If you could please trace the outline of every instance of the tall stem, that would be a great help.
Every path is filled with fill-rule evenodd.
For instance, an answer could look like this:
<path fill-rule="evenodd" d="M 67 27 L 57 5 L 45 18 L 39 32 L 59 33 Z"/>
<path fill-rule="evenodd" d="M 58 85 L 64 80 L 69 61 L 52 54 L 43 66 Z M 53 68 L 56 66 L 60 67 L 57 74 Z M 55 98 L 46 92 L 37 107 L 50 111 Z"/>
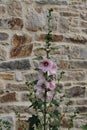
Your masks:
<path fill-rule="evenodd" d="M 44 97 L 45 95 L 44 104 L 44 130 L 46 130 L 46 102 L 47 92 L 45 88 L 45 93 Z"/>
<path fill-rule="evenodd" d="M 54 10 L 50 9 L 49 11 L 48 18 L 48 33 L 46 37 L 46 57 L 49 58 L 50 46 L 50 41 L 52 40 L 51 33 L 51 24 L 50 26 L 51 22 L 51 12 Z M 44 130 L 47 130 L 46 126 L 47 126 L 46 118 L 47 110 L 47 100 L 46 102 L 47 98 L 47 89 L 45 89 L 44 102 Z M 46 71 L 46 81 L 47 79 L 48 73 Z"/>

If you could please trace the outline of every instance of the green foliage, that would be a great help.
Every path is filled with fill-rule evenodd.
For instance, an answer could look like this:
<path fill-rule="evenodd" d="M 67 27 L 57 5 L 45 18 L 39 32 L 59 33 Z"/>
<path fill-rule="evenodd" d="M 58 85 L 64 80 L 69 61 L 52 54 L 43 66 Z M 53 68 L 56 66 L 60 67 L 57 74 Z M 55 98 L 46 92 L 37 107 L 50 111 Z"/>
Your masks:
<path fill-rule="evenodd" d="M 0 119 L 0 130 L 6 129 L 7 130 L 11 130 L 11 125 L 9 121 L 7 121 Z"/>
<path fill-rule="evenodd" d="M 35 125 L 37 127 L 38 127 L 40 123 L 40 121 L 38 117 L 39 116 L 32 115 L 32 117 L 30 117 L 28 121 L 29 121 L 29 130 L 34 130 Z"/>
<path fill-rule="evenodd" d="M 81 125 L 82 130 L 87 130 L 87 124 L 86 124 L 82 126 Z"/>

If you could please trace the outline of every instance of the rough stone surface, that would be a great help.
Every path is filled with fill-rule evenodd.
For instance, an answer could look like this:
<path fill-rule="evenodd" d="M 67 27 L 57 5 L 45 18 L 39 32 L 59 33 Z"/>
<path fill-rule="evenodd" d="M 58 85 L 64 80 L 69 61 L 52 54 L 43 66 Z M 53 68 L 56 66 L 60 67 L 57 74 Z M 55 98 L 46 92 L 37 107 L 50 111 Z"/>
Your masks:
<path fill-rule="evenodd" d="M 4 95 L 0 96 L 0 103 L 11 102 L 17 101 L 16 98 L 16 93 L 14 92 L 12 93 L 8 93 Z"/>
<path fill-rule="evenodd" d="M 38 72 L 34 70 L 38 65 L 39 61 L 37 59 L 36 55 L 46 57 L 46 52 L 42 49 L 46 42 L 45 37 L 48 32 L 48 19 L 47 17 L 48 13 L 48 9 L 52 8 L 53 9 L 50 29 L 52 29 L 52 41 L 50 42 L 53 48 L 50 52 L 50 56 L 57 66 L 57 70 L 56 74 L 58 79 L 62 71 L 65 72 L 59 84 L 59 88 L 60 92 L 58 96 L 64 92 L 67 94 L 67 98 L 64 97 L 65 101 L 63 101 L 61 106 L 62 110 L 66 110 L 66 106 L 63 103 L 70 98 L 72 102 L 68 109 L 68 114 L 72 114 L 75 109 L 81 111 L 74 121 L 74 127 L 70 130 L 81 130 L 80 127 L 81 124 L 85 124 L 87 119 L 83 117 L 82 113 L 87 113 L 87 0 L 0 0 L 0 118 L 4 116 L 3 120 L 8 118 L 12 120 L 12 126 L 11 130 L 22 130 L 16 117 L 11 114 L 16 112 L 21 113 L 21 124 L 25 124 L 27 126 L 25 119 L 27 120 L 28 115 L 33 114 L 32 110 L 28 109 L 30 103 L 28 95 L 33 86 L 27 87 L 25 83 L 26 81 L 30 82 L 34 80 L 37 80 L 38 76 Z M 66 125 L 67 127 L 67 121 L 63 119 L 63 127 L 61 127 L 61 130 L 67 130 Z M 9 112 L 12 116 L 7 116 Z M 56 85 L 58 84 L 56 81 Z M 33 97 L 33 91 L 32 94 Z"/>
<path fill-rule="evenodd" d="M 14 1 L 12 2 L 10 2 L 7 7 L 7 10 L 9 15 L 18 17 L 19 15 L 19 18 L 22 14 L 22 7 L 20 2 Z"/>
<path fill-rule="evenodd" d="M 85 95 L 85 87 L 75 86 L 73 87 L 72 87 L 68 89 L 65 90 L 67 95 L 67 97 L 84 97 Z"/>
<path fill-rule="evenodd" d="M 37 12 L 33 9 L 28 9 L 28 11 L 26 17 L 26 29 L 29 31 L 34 31 L 41 30 L 45 27 L 46 23 L 45 15 L 43 13 L 39 13 Z"/>
<path fill-rule="evenodd" d="M 7 40 L 9 36 L 7 33 L 2 32 L 2 34 L 0 31 L 0 40 Z"/>
<path fill-rule="evenodd" d="M 24 84 L 9 84 L 11 83 L 7 84 L 6 89 L 7 91 L 11 90 L 9 91 L 28 91 L 28 89 L 26 85 Z"/>
<path fill-rule="evenodd" d="M 23 23 L 22 19 L 18 18 L 14 18 L 14 17 L 10 19 L 1 19 L 0 17 L 0 28 L 3 29 L 10 29 L 19 30 L 23 28 Z"/>
<path fill-rule="evenodd" d="M 27 59 L 23 60 L 18 60 L 14 61 L 2 62 L 0 64 L 0 71 L 12 70 L 16 70 L 16 69 L 20 70 L 24 69 L 22 70 L 30 69 L 30 65 L 29 60 L 25 60 Z"/>

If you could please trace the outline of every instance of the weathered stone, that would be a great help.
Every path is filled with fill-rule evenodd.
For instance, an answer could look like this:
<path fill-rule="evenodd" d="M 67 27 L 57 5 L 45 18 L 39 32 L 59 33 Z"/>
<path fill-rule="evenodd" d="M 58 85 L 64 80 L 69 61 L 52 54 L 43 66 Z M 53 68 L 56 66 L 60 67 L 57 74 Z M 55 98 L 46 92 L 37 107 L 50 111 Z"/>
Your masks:
<path fill-rule="evenodd" d="M 1 119 L 4 125 L 2 125 L 2 128 L 0 123 L 0 128 L 3 130 L 4 130 L 8 129 L 5 127 L 9 125 L 7 124 L 9 124 L 11 128 L 10 129 L 10 130 L 14 130 L 14 122 L 12 116 L 7 115 L 9 116 L 0 116 L 0 121 Z"/>
<path fill-rule="evenodd" d="M 0 61 L 3 61 L 7 59 L 7 54 L 6 50 L 2 47 L 0 49 Z"/>
<path fill-rule="evenodd" d="M 0 99 L 0 103 L 12 102 L 17 101 L 16 97 L 16 93 L 14 92 L 12 93 L 7 93 L 1 96 Z"/>
<path fill-rule="evenodd" d="M 87 22 L 87 12 L 82 12 L 81 11 L 80 16 L 82 19 L 82 20 L 86 20 Z"/>
<path fill-rule="evenodd" d="M 82 29 L 82 33 L 83 31 L 86 35 L 87 33 L 87 29 Z"/>
<path fill-rule="evenodd" d="M 45 50 L 39 49 L 41 48 L 36 48 L 34 51 L 35 56 L 36 55 L 40 55 L 44 56 L 46 54 Z"/>
<path fill-rule="evenodd" d="M 29 31 L 33 31 L 42 30 L 46 25 L 46 21 L 45 16 L 42 12 L 40 13 L 37 12 L 33 9 L 28 9 L 28 11 L 26 17 L 26 29 Z"/>
<path fill-rule="evenodd" d="M 3 19 L 0 18 L 0 28 L 3 29 L 12 29 L 19 30 L 23 28 L 23 23 L 22 19 L 18 18 L 15 18 Z"/>
<path fill-rule="evenodd" d="M 66 33 L 69 32 L 69 20 L 67 18 L 61 17 L 60 16 L 59 23 L 58 31 L 62 33 Z"/>
<path fill-rule="evenodd" d="M 22 9 L 21 2 L 13 1 L 9 3 L 7 7 L 7 10 L 9 15 L 18 17 L 19 15 L 19 17 L 22 16 Z"/>
<path fill-rule="evenodd" d="M 65 90 L 66 94 L 68 98 L 75 97 L 84 97 L 85 95 L 85 87 L 75 86 L 73 87 L 72 87 L 68 89 Z"/>
<path fill-rule="evenodd" d="M 71 35 L 73 36 L 69 35 L 68 35 L 64 37 L 69 41 L 70 41 L 74 43 L 78 43 L 82 44 L 80 43 L 85 44 L 87 42 L 87 38 L 83 35 L 79 35 L 75 34 L 76 35 Z"/>
<path fill-rule="evenodd" d="M 38 75 L 37 73 L 29 73 L 24 75 L 26 76 L 25 77 L 26 81 L 33 81 L 37 79 Z"/>
<path fill-rule="evenodd" d="M 37 3 L 42 4 L 54 4 L 63 5 L 67 5 L 68 4 L 67 0 L 48 0 L 50 1 L 44 0 L 35 0 Z"/>
<path fill-rule="evenodd" d="M 52 37 L 52 42 L 58 42 L 63 41 L 63 35 L 53 34 Z M 39 34 L 41 35 L 36 35 L 36 40 L 39 41 L 45 41 L 46 37 L 46 34 Z"/>
<path fill-rule="evenodd" d="M 23 28 L 23 23 L 22 19 L 18 18 L 13 18 L 9 20 L 8 23 L 10 29 L 18 29 L 16 30 L 21 29 Z"/>
<path fill-rule="evenodd" d="M 73 81 L 81 81 L 85 80 L 86 76 L 86 73 L 83 71 L 73 71 L 75 72 L 68 71 L 70 72 L 66 72 L 63 76 L 62 80 L 65 81 L 70 81 L 68 80 Z"/>
<path fill-rule="evenodd" d="M 0 73 L 0 79 L 9 80 L 13 80 L 14 79 L 14 75 L 9 73 Z"/>
<path fill-rule="evenodd" d="M 22 72 L 18 71 L 15 73 L 15 77 L 16 81 L 20 82 L 23 81 L 23 76 Z"/>
<path fill-rule="evenodd" d="M 60 60 L 58 63 L 58 68 L 61 69 L 69 69 L 70 67 L 70 63 L 68 61 L 64 60 Z"/>
<path fill-rule="evenodd" d="M 70 68 L 73 69 L 87 69 L 87 61 L 70 61 Z"/>
<path fill-rule="evenodd" d="M 69 17 L 73 16 L 71 17 L 78 17 L 79 15 L 79 13 L 75 12 L 71 12 L 67 11 L 69 12 L 60 12 L 61 17 L 62 16 Z"/>
<path fill-rule="evenodd" d="M 28 89 L 26 85 L 24 84 L 7 84 L 6 89 L 7 91 L 11 90 L 9 91 L 28 91 Z"/>
<path fill-rule="evenodd" d="M 87 58 L 87 48 L 80 48 L 80 56 L 78 57 L 85 59 Z"/>
<path fill-rule="evenodd" d="M 29 113 L 30 115 L 30 110 L 28 109 L 29 105 L 29 104 L 26 105 L 24 104 L 19 106 L 15 105 L 5 105 L 1 106 L 0 104 L 0 112 L 1 114 L 4 113 L 14 112 L 23 113 L 21 114 L 25 113 Z M 13 130 L 13 129 L 12 128 L 12 130 Z"/>
<path fill-rule="evenodd" d="M 13 70 L 17 70 L 15 69 L 21 70 L 25 70 L 30 69 L 30 64 L 28 59 L 24 59 L 22 60 L 18 60 L 5 62 L 1 62 L 0 65 L 0 71 Z"/>
<path fill-rule="evenodd" d="M 87 21 L 85 22 L 86 21 L 81 21 L 80 24 L 81 27 L 86 28 L 87 28 Z"/>
<path fill-rule="evenodd" d="M 87 105 L 87 99 L 79 99 L 81 100 L 77 100 L 76 103 L 78 105 L 85 105 L 83 104 Z"/>
<path fill-rule="evenodd" d="M 10 53 L 11 55 L 11 57 L 26 57 L 30 55 L 32 51 L 33 45 L 34 44 L 28 44 L 30 45 L 26 45 L 18 47 L 12 49 Z"/>
<path fill-rule="evenodd" d="M 0 6 L 0 16 L 3 16 L 6 12 L 5 6 L 1 5 Z"/>
<path fill-rule="evenodd" d="M 18 47 L 26 43 L 27 39 L 24 35 L 19 35 L 15 34 L 13 37 L 13 43 L 14 47 Z"/>
<path fill-rule="evenodd" d="M 1 90 L 4 90 L 5 88 L 4 82 L 1 80 L 0 80 L 0 95 L 2 91 Z"/>
<path fill-rule="evenodd" d="M 85 106 L 80 106 L 75 108 L 81 113 L 86 113 L 87 111 L 87 107 Z"/>
<path fill-rule="evenodd" d="M 1 32 L 0 33 L 0 40 L 7 40 L 9 36 L 7 33 Z"/>

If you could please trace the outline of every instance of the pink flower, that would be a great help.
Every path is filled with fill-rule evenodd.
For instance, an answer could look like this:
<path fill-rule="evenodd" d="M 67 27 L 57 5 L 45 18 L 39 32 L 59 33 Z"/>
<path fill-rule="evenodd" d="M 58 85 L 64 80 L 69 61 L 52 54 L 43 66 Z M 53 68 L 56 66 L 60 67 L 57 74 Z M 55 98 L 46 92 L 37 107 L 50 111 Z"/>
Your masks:
<path fill-rule="evenodd" d="M 40 62 L 39 65 L 39 69 L 40 69 L 44 72 L 48 72 L 49 74 L 49 75 L 57 73 L 56 72 L 57 68 L 55 63 L 54 63 L 50 60 L 46 58 Z"/>
<path fill-rule="evenodd" d="M 38 74 L 38 79 L 40 80 L 42 80 L 40 79 L 45 80 L 45 77 L 43 72 L 41 71 L 39 71 Z"/>
<path fill-rule="evenodd" d="M 44 72 L 50 71 L 52 68 L 53 62 L 50 60 L 46 58 L 39 63 L 39 68 Z"/>
<path fill-rule="evenodd" d="M 47 92 L 47 96 L 46 100 L 47 102 L 51 101 L 53 96 L 53 92 L 49 91 Z M 45 97 L 45 95 L 42 91 L 41 93 L 38 94 L 40 95 L 38 95 L 41 100 L 44 101 Z"/>
<path fill-rule="evenodd" d="M 57 68 L 55 62 L 54 64 L 53 62 L 52 67 L 49 71 L 49 73 L 50 75 L 55 74 L 56 74 Z"/>
<path fill-rule="evenodd" d="M 39 92 L 44 92 L 46 88 L 50 87 L 49 86 L 49 84 L 46 80 L 40 79 L 37 83 L 36 87 Z"/>
<path fill-rule="evenodd" d="M 48 89 L 52 91 L 55 89 L 55 82 L 54 81 L 50 81 L 49 84 L 49 85 Z"/>

